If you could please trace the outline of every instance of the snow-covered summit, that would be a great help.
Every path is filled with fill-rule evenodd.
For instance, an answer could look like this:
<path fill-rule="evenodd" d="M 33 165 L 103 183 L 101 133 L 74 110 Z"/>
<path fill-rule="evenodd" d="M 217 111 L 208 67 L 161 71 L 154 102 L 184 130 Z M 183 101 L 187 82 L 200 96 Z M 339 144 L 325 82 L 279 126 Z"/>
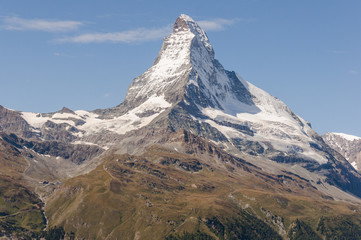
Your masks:
<path fill-rule="evenodd" d="M 361 140 L 361 137 L 356 136 L 348 134 L 342 133 L 331 132 L 329 133 L 324 134 L 327 135 L 331 137 L 332 136 L 338 136 L 346 140 L 351 141 L 357 140 Z"/>
<path fill-rule="evenodd" d="M 136 107 L 144 102 L 150 96 L 164 96 L 169 103 L 175 104 L 184 100 L 195 103 L 200 106 L 205 107 L 215 107 L 222 110 L 229 108 L 233 108 L 234 103 L 241 102 L 244 104 L 252 105 L 252 97 L 235 73 L 226 71 L 223 67 L 214 57 L 214 51 L 204 30 L 189 16 L 182 14 L 175 20 L 173 32 L 164 41 L 158 56 L 153 65 L 145 73 L 134 79 L 127 92 L 124 104 L 130 107 Z"/>
<path fill-rule="evenodd" d="M 200 40 L 206 47 L 211 54 L 214 55 L 213 47 L 210 43 L 208 38 L 205 32 L 190 16 L 183 14 L 181 14 L 177 19 L 174 24 L 173 31 L 173 33 L 176 33 L 180 31 L 188 31 L 192 32 L 195 36 L 196 37 L 200 39 Z"/>
<path fill-rule="evenodd" d="M 175 20 L 173 31 L 169 36 L 165 38 L 158 56 L 153 65 L 145 73 L 134 79 L 127 92 L 125 103 L 131 106 L 135 107 L 145 101 L 147 97 L 154 95 L 158 96 L 163 95 L 168 102 L 176 103 L 183 99 L 184 94 L 187 83 L 192 82 L 191 77 L 195 77 L 202 74 L 213 74 L 214 70 L 214 52 L 212 47 L 206 34 L 203 30 L 193 19 L 186 15 L 182 14 Z"/>

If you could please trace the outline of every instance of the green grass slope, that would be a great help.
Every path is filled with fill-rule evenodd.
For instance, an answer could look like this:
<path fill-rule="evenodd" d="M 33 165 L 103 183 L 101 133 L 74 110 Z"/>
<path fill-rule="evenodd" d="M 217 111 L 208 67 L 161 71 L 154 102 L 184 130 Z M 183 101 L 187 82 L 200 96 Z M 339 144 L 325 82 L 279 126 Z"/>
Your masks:
<path fill-rule="evenodd" d="M 41 209 L 43 204 L 36 194 L 27 186 L 22 174 L 27 168 L 28 164 L 22 156 L 18 149 L 0 138 L 0 235 L 4 235 L 23 238 L 37 235 L 45 226 L 45 220 Z"/>

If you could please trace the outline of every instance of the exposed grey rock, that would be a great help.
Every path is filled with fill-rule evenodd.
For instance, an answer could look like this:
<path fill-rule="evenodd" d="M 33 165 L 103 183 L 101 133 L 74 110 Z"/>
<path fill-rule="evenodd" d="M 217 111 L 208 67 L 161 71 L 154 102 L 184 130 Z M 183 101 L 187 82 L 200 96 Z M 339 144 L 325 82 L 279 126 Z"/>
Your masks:
<path fill-rule="evenodd" d="M 333 133 L 327 133 L 322 136 L 322 137 L 325 142 L 332 148 L 339 153 L 349 161 L 356 170 L 361 171 L 361 139 L 355 138 L 354 140 L 353 138 L 349 139 L 346 138 L 341 135 Z"/>
<path fill-rule="evenodd" d="M 21 113 L 20 113 L 16 111 L 10 110 L 0 105 L 0 126 L 2 130 L 9 133 L 13 133 L 17 134 L 22 137 L 29 138 L 36 138 L 37 134 L 32 131 L 30 125 L 21 117 Z"/>
<path fill-rule="evenodd" d="M 62 109 L 57 112 L 60 113 L 66 113 L 75 114 L 75 112 L 68 108 L 64 107 Z"/>
<path fill-rule="evenodd" d="M 223 141 L 228 142 L 228 140 L 220 131 L 213 127 L 209 124 L 204 122 L 199 122 L 193 119 L 192 118 L 189 112 L 180 106 L 179 106 L 172 109 L 168 116 L 169 122 L 169 127 L 174 131 L 176 131 L 182 129 L 195 133 L 200 136 L 216 141 Z"/>
<path fill-rule="evenodd" d="M 41 132 L 41 137 L 45 140 L 54 140 L 64 142 L 70 142 L 78 138 L 73 134 L 75 133 L 79 133 L 78 129 L 66 123 L 57 124 L 49 120 L 44 124 L 40 130 Z"/>
<path fill-rule="evenodd" d="M 57 141 L 30 141 L 19 138 L 14 134 L 10 134 L 0 133 L 1 138 L 19 149 L 30 149 L 39 154 L 43 155 L 47 155 L 55 157 L 61 157 L 65 159 L 68 159 L 72 162 L 79 164 L 87 160 L 90 160 L 104 152 L 104 149 L 94 145 L 75 144 L 65 143 Z M 31 154 L 27 156 L 32 158 Z"/>

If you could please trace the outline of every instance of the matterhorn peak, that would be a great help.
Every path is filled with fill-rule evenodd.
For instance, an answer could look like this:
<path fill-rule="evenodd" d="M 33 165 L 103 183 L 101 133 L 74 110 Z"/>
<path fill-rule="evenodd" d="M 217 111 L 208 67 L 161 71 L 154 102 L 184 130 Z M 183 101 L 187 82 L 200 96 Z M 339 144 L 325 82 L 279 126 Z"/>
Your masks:
<path fill-rule="evenodd" d="M 213 65 L 214 57 L 214 52 L 206 34 L 202 28 L 190 17 L 182 13 L 175 21 L 173 32 L 169 36 L 165 38 L 159 54 L 152 67 L 148 69 L 145 73 L 135 79 L 127 91 L 127 96 L 124 102 L 129 105 L 136 106 L 147 100 L 151 96 L 159 96 L 163 95 L 168 102 L 174 103 L 182 99 L 182 96 L 190 74 L 194 75 L 197 72 L 203 72 L 198 68 L 203 68 L 204 64 L 208 66 Z"/>
<path fill-rule="evenodd" d="M 188 23 L 191 22 L 195 23 L 193 19 L 187 15 L 183 14 L 181 14 L 176 20 L 173 26 L 173 33 L 175 33 L 179 31 L 186 31 L 190 30 Z"/>
<path fill-rule="evenodd" d="M 252 97 L 245 84 L 234 72 L 226 71 L 223 67 L 214 57 L 214 52 L 206 34 L 202 28 L 190 17 L 182 13 L 175 21 L 173 32 L 169 36 L 165 38 L 159 54 L 152 67 L 148 69 L 145 73 L 134 79 L 127 92 L 127 95 L 123 104 L 129 108 L 135 108 L 147 101 L 155 97 L 159 97 L 172 106 L 183 101 L 199 112 L 203 108 L 211 107 L 235 114 L 234 109 L 237 109 L 240 104 L 245 104 L 247 109 L 251 109 L 253 113 L 260 111 L 254 104 Z"/>
<path fill-rule="evenodd" d="M 193 20 L 190 16 L 183 14 L 181 14 L 176 20 L 173 26 L 173 34 L 178 33 L 186 32 L 190 32 L 194 34 L 205 46 L 212 56 L 214 56 L 214 54 L 213 49 L 205 32 L 198 24 L 197 22 Z"/>

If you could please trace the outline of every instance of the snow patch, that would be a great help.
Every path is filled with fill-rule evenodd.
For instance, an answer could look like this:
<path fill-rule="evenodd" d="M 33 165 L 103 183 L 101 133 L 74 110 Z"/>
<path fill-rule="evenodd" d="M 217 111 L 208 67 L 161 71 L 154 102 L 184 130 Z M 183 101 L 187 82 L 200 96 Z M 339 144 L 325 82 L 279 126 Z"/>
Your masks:
<path fill-rule="evenodd" d="M 67 113 L 56 113 L 51 117 L 54 119 L 72 119 L 70 118 L 78 119 L 82 119 L 81 117 L 75 114 Z"/>
<path fill-rule="evenodd" d="M 76 142 L 72 142 L 72 144 L 79 145 L 88 145 L 99 146 L 97 144 L 89 142 L 81 141 L 74 141 Z"/>
<path fill-rule="evenodd" d="M 360 140 L 361 140 L 361 137 L 356 136 L 342 133 L 330 133 L 338 136 L 339 136 L 349 141 Z"/>
<path fill-rule="evenodd" d="M 78 126 L 78 128 L 85 131 L 85 135 L 90 135 L 102 131 L 107 131 L 114 132 L 118 134 L 124 134 L 132 130 L 138 129 L 147 125 L 156 117 L 167 108 L 172 105 L 166 101 L 163 96 L 157 96 L 153 95 L 147 99 L 144 103 L 121 116 L 110 119 L 100 119 L 98 115 L 93 113 L 83 113 L 85 124 Z M 153 111 L 154 113 L 148 116 L 144 117 L 140 117 L 139 114 Z"/>
<path fill-rule="evenodd" d="M 36 113 L 26 112 L 22 112 L 22 116 L 24 120 L 28 122 L 28 124 L 34 127 L 35 128 L 41 128 L 42 125 L 49 120 L 51 119 L 46 117 L 41 117 L 41 115 Z"/>
<path fill-rule="evenodd" d="M 211 120 L 205 120 L 205 122 L 210 124 L 210 125 L 218 130 L 224 134 L 228 139 L 235 138 L 243 137 L 245 135 L 234 129 L 235 128 L 220 125 L 215 122 Z"/>
<path fill-rule="evenodd" d="M 45 123 L 48 121 L 51 121 L 57 124 L 67 123 L 68 124 L 72 126 L 76 126 L 75 125 L 74 121 L 65 119 L 59 119 L 51 117 L 47 117 L 42 115 L 38 113 L 26 112 L 21 112 L 23 119 L 28 122 L 29 125 L 36 129 L 40 129 L 43 125 Z"/>
<path fill-rule="evenodd" d="M 352 166 L 357 170 L 358 170 L 357 163 L 355 161 L 351 163 Z"/>

